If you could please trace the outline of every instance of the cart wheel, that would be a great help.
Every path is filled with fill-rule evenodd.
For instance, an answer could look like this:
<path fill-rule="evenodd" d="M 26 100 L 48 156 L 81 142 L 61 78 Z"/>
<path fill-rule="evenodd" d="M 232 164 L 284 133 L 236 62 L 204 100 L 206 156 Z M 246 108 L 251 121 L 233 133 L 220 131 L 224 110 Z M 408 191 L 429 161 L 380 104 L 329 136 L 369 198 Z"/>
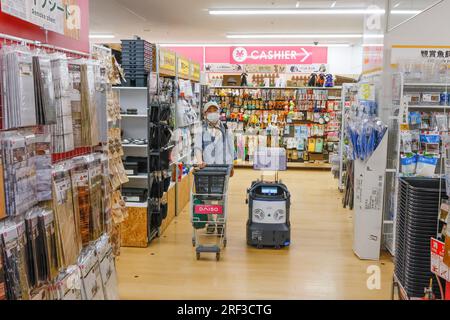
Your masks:
<path fill-rule="evenodd" d="M 216 253 L 216 261 L 220 261 L 220 257 L 221 257 L 220 253 Z"/>
<path fill-rule="evenodd" d="M 263 249 L 263 245 L 258 244 L 257 247 L 257 249 L 261 249 L 259 250 Z"/>
<path fill-rule="evenodd" d="M 276 251 L 277 250 L 280 250 L 281 248 L 281 246 L 275 246 Z"/>
<path fill-rule="evenodd" d="M 224 239 L 223 242 L 223 247 L 226 248 L 227 246 L 227 239 Z"/>
<path fill-rule="evenodd" d="M 201 256 L 200 252 L 199 254 L 198 252 L 196 255 L 197 260 L 200 260 Z"/>
<path fill-rule="evenodd" d="M 193 247 L 196 247 L 196 240 L 194 239 L 192 239 L 192 243 Z"/>

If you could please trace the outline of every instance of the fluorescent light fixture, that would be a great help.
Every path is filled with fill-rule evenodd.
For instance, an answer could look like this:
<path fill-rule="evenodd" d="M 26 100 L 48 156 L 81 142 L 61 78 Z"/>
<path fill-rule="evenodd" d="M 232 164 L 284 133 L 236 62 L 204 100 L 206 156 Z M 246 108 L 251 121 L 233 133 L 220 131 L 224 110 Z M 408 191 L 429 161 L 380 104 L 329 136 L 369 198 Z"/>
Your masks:
<path fill-rule="evenodd" d="M 392 9 L 391 14 L 396 15 L 416 15 L 421 13 L 423 11 L 419 10 L 393 10 Z"/>
<path fill-rule="evenodd" d="M 300 1 L 297 1 L 296 4 L 296 8 L 299 8 L 300 6 Z"/>
<path fill-rule="evenodd" d="M 400 2 L 399 2 L 392 7 L 395 8 L 400 7 L 398 6 L 402 3 Z"/>
<path fill-rule="evenodd" d="M 342 38 L 361 38 L 364 36 L 361 34 L 228 34 L 226 38 L 233 39 L 321 39 Z"/>
<path fill-rule="evenodd" d="M 280 46 L 278 47 L 287 46 L 306 46 L 329 47 L 348 47 L 352 46 L 348 43 L 344 43 L 320 44 L 315 45 L 314 43 L 286 43 L 288 44 L 279 43 L 275 44 L 271 43 L 239 43 L 209 44 L 187 43 L 182 43 L 170 44 L 164 43 L 166 44 L 160 44 L 160 47 L 227 47 L 231 46 L 236 47 L 252 47 L 271 46 L 275 47 Z"/>
<path fill-rule="evenodd" d="M 377 14 L 384 14 L 386 10 L 380 9 L 210 9 L 208 14 L 215 15 L 354 15 Z"/>
<path fill-rule="evenodd" d="M 338 1 L 334 1 L 331 5 L 330 7 L 333 8 L 336 6 L 336 2 Z"/>
<path fill-rule="evenodd" d="M 109 34 L 90 34 L 89 37 L 91 39 L 111 39 L 115 38 L 115 35 Z"/>

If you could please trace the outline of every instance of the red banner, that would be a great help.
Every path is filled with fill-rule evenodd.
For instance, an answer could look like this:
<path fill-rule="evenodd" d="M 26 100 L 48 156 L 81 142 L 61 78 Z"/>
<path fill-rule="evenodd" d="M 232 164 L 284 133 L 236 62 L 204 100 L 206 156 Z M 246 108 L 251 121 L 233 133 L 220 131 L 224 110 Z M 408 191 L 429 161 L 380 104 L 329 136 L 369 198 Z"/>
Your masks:
<path fill-rule="evenodd" d="M 313 47 L 289 46 L 285 47 L 279 46 L 268 46 L 266 47 L 230 47 L 230 63 L 233 64 L 324 64 L 328 63 L 328 47 Z"/>
<path fill-rule="evenodd" d="M 88 53 L 90 51 L 89 40 L 89 0 L 74 0 L 48 1 L 41 0 L 36 4 L 40 4 L 41 8 L 45 3 L 47 5 L 47 10 L 52 10 L 53 7 L 48 8 L 52 4 L 56 10 L 64 10 L 65 21 L 64 28 L 61 32 L 48 31 L 48 37 L 46 37 L 46 32 L 38 25 L 12 15 L 2 12 L 7 9 L 0 6 L 0 33 L 30 40 L 35 40 L 57 46 L 62 48 L 74 50 Z M 74 23 L 79 24 L 76 29 L 72 27 Z M 9 4 L 15 4 L 16 2 L 10 0 Z M 60 3 L 59 7 L 54 5 Z"/>

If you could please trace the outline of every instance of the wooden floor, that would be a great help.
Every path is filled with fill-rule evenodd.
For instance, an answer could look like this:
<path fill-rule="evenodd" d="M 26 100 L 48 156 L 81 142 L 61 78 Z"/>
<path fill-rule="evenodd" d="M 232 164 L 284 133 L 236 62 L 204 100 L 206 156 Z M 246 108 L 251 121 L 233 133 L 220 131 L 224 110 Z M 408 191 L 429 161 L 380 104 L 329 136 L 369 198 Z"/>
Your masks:
<path fill-rule="evenodd" d="M 119 282 L 119 292 L 122 299 L 386 299 L 390 299 L 393 264 L 387 255 L 379 262 L 369 262 L 361 261 L 352 253 L 352 227 L 351 212 L 341 208 L 341 195 L 337 190 L 337 185 L 330 172 L 316 171 L 288 171 L 280 175 L 290 189 L 293 199 L 291 214 L 292 230 L 292 245 L 289 249 L 279 250 L 257 250 L 246 246 L 246 223 L 248 211 L 245 201 L 246 188 L 259 176 L 258 172 L 240 168 L 231 182 L 229 205 L 228 246 L 220 262 L 216 262 L 212 255 L 197 262 L 191 242 L 191 228 L 187 208 L 171 225 L 164 237 L 156 241 L 147 249 L 123 248 L 122 254 L 117 263 Z M 366 283 L 369 276 L 366 272 L 370 265 L 380 266 L 381 272 L 381 290 L 368 290 Z"/>

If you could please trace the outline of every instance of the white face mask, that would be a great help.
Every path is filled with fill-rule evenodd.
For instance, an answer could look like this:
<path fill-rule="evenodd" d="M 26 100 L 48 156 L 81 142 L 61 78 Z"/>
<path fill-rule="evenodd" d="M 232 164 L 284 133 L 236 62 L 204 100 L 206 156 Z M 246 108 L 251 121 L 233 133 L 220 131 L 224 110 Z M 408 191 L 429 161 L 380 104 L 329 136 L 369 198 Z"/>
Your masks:
<path fill-rule="evenodd" d="M 215 123 L 219 121 L 220 119 L 220 114 L 217 112 L 213 112 L 215 113 L 208 113 L 207 116 L 207 120 L 212 123 Z"/>

